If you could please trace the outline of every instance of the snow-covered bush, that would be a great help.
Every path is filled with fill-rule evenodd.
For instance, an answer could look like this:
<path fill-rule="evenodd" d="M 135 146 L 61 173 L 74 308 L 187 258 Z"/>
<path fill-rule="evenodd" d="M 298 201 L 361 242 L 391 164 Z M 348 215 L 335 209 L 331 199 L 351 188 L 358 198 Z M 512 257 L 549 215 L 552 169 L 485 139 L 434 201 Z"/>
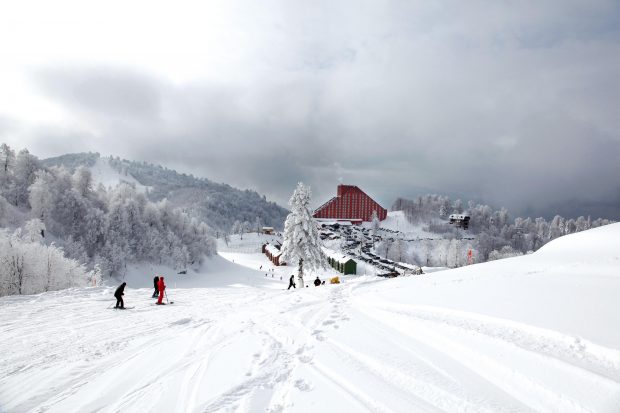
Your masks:
<path fill-rule="evenodd" d="M 76 261 L 65 257 L 62 250 L 53 245 L 48 246 L 37 242 L 28 241 L 30 235 L 24 233 L 25 240 L 15 235 L 9 235 L 3 230 L 0 234 L 0 296 L 19 294 L 31 294 L 74 287 L 93 285 L 101 282 L 101 277 L 96 274 L 89 274 L 84 266 Z M 20 230 L 17 234 L 23 234 Z"/>
<path fill-rule="evenodd" d="M 515 250 L 510 246 L 503 246 L 499 251 L 497 250 L 493 250 L 489 255 L 489 261 L 513 257 L 523 255 L 523 253 L 517 250 Z"/>

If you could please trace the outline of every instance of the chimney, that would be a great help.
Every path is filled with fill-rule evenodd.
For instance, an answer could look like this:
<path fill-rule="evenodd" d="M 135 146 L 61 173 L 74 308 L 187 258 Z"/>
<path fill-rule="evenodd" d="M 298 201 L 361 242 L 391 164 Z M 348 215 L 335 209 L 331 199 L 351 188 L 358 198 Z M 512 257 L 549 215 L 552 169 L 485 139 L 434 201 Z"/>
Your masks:
<path fill-rule="evenodd" d="M 337 188 L 337 195 L 338 197 L 342 196 L 345 191 L 345 189 L 346 185 L 339 184 Z"/>

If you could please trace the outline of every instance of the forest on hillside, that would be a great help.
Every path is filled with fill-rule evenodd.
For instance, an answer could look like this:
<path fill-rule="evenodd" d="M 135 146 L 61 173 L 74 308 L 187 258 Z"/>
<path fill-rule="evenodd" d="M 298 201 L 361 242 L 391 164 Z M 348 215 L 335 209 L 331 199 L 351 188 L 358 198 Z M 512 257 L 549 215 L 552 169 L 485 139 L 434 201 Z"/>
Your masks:
<path fill-rule="evenodd" d="M 148 189 L 146 196 L 151 201 L 156 202 L 166 199 L 175 208 L 181 208 L 207 224 L 215 236 L 231 231 L 235 221 L 254 223 L 258 218 L 263 225 L 270 226 L 281 230 L 288 211 L 253 190 L 241 190 L 224 183 L 217 183 L 205 178 L 200 178 L 147 162 L 139 162 L 113 157 L 102 157 L 97 153 L 76 153 L 43 160 L 45 166 L 65 166 L 72 172 L 79 166 L 93 167 L 98 160 L 106 162 L 121 175 L 133 178 Z"/>
<path fill-rule="evenodd" d="M 95 268 L 103 275 L 123 274 L 127 264 L 133 262 L 155 262 L 182 269 L 192 265 L 199 265 L 204 257 L 216 253 L 215 241 L 209 234 L 209 226 L 187 212 L 175 207 L 165 199 L 153 202 L 131 185 L 123 182 L 109 190 L 100 185 L 95 188 L 90 170 L 85 166 L 77 166 L 73 172 L 63 166 L 45 167 L 40 160 L 25 149 L 17 153 L 5 143 L 0 148 L 0 226 L 4 242 L 17 246 L 0 262 L 0 282 L 2 291 L 14 291 L 16 278 L 43 277 L 41 273 L 33 270 L 31 274 L 24 275 L 24 264 L 28 248 L 18 246 L 29 243 L 38 243 L 62 249 L 66 257 L 88 268 Z M 46 284 L 30 282 L 30 285 Z"/>
<path fill-rule="evenodd" d="M 433 265 L 455 267 L 467 264 L 468 258 L 467 253 L 471 250 L 475 262 L 482 262 L 530 253 L 537 250 L 550 241 L 561 236 L 612 223 L 613 221 L 601 218 L 593 219 L 591 217 L 565 218 L 557 214 L 550 222 L 541 217 L 535 218 L 510 217 L 509 213 L 505 208 L 495 209 L 488 205 L 471 202 L 465 203 L 459 199 L 453 200 L 446 196 L 434 194 L 429 194 L 412 199 L 397 198 L 390 210 L 402 211 L 410 223 L 420 226 L 425 230 L 439 235 L 439 240 L 428 241 L 422 240 L 410 246 L 403 240 L 384 241 L 379 247 L 381 251 L 403 261 L 423 265 Z M 459 214 L 464 213 L 470 216 L 469 228 L 464 230 L 448 224 L 448 216 L 454 213 Z"/>

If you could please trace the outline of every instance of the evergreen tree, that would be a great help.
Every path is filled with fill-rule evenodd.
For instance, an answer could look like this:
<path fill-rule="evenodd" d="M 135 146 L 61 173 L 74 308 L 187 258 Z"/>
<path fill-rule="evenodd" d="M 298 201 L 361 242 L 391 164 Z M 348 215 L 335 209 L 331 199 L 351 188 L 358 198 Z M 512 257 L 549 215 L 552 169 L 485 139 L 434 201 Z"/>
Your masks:
<path fill-rule="evenodd" d="M 309 209 L 311 194 L 310 188 L 306 187 L 300 181 L 289 202 L 291 210 L 285 222 L 281 259 L 287 262 L 299 264 L 299 271 L 298 276 L 301 287 L 304 287 L 303 277 L 304 273 L 304 266 L 311 270 L 316 270 L 325 266 L 324 256 L 318 230 L 315 224 Z"/>
<path fill-rule="evenodd" d="M 372 215 L 371 222 L 371 224 L 373 246 L 374 249 L 374 245 L 376 237 L 381 225 L 376 210 L 373 210 Z"/>

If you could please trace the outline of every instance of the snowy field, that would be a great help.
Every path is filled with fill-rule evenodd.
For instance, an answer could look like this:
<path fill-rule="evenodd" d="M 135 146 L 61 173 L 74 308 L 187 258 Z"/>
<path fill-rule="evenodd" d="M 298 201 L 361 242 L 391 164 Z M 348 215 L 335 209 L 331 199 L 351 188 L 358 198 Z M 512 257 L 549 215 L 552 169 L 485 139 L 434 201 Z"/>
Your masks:
<path fill-rule="evenodd" d="M 113 287 L 98 287 L 0 299 L 1 350 L 0 373 L 0 412 L 17 412 L 421 412 L 620 412 L 620 225 L 615 224 L 553 240 L 535 254 L 416 277 L 384 280 L 373 277 L 346 277 L 341 284 L 285 291 L 291 268 L 272 268 L 262 254 L 228 251 L 206 263 L 204 271 L 182 275 L 165 272 L 173 305 L 155 306 L 150 296 L 153 272 L 165 269 L 137 267 L 127 273 L 126 305 L 136 307 L 125 311 L 107 309 L 113 302 Z"/>

